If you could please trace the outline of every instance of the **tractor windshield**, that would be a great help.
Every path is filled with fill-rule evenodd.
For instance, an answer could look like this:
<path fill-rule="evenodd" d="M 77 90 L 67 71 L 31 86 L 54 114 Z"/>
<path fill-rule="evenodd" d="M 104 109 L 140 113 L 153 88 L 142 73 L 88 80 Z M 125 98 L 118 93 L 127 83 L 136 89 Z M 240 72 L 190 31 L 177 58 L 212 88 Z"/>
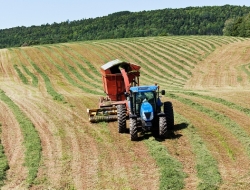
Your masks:
<path fill-rule="evenodd" d="M 136 106 L 135 109 L 136 114 L 139 114 L 140 112 L 140 108 L 142 103 L 146 101 L 150 103 L 152 106 L 154 111 L 155 109 L 156 111 L 156 101 L 155 92 L 151 91 L 149 92 L 141 92 L 135 93 Z"/>

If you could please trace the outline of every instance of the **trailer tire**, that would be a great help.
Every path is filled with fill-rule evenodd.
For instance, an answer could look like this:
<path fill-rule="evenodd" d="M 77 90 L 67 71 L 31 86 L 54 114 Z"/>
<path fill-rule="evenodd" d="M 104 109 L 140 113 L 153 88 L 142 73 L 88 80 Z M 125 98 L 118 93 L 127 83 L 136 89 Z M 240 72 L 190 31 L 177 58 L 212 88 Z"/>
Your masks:
<path fill-rule="evenodd" d="M 137 119 L 135 118 L 130 118 L 130 129 L 131 141 L 137 141 L 138 139 L 138 132 L 137 123 Z"/>
<path fill-rule="evenodd" d="M 167 123 L 166 117 L 159 117 L 159 136 L 164 138 L 165 136 L 166 138 L 168 128 Z"/>
<path fill-rule="evenodd" d="M 174 117 L 173 106 L 171 102 L 167 101 L 168 102 L 164 102 L 164 107 L 163 105 L 164 109 L 164 112 L 166 116 L 168 130 L 173 130 L 174 128 Z"/>
<path fill-rule="evenodd" d="M 126 126 L 126 106 L 123 104 L 119 104 L 121 105 L 117 105 L 117 111 L 118 125 L 118 129 L 119 133 L 125 133 L 127 129 Z"/>

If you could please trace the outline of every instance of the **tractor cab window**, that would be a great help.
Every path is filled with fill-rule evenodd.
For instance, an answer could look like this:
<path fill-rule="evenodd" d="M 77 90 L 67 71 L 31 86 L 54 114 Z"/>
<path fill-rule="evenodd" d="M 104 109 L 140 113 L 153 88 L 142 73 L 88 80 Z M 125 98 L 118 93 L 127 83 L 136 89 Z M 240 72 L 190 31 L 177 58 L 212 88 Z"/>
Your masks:
<path fill-rule="evenodd" d="M 145 92 L 146 99 L 152 106 L 155 111 L 156 109 L 156 96 L 155 92 L 150 91 L 152 92 Z"/>
<path fill-rule="evenodd" d="M 138 103 L 142 103 L 144 99 L 145 102 L 146 98 L 145 93 L 143 92 L 138 92 L 136 98 L 136 102 Z"/>
<path fill-rule="evenodd" d="M 136 114 L 139 114 L 140 112 L 140 108 L 142 103 L 147 101 L 148 102 L 151 104 L 154 110 L 156 109 L 155 97 L 155 93 L 153 92 L 139 92 L 135 94 L 136 98 L 135 96 L 136 104 Z"/>

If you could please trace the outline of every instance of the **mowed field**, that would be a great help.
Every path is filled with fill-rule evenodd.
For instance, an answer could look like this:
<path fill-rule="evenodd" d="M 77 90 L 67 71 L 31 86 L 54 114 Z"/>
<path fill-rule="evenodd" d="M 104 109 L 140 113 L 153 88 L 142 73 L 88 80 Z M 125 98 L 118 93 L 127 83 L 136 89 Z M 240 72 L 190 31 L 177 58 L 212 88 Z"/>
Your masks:
<path fill-rule="evenodd" d="M 0 50 L 0 165 L 0 181 L 1 189 L 150 189 L 249 189 L 250 183 L 250 39 L 218 36 L 172 36 L 170 37 L 155 37 L 105 40 L 4 49 Z M 137 142 L 131 142 L 129 134 L 118 134 L 117 122 L 91 124 L 88 120 L 87 108 L 97 108 L 99 96 L 104 96 L 100 72 L 100 66 L 114 59 L 121 59 L 141 66 L 141 73 L 140 82 L 144 85 L 151 85 L 157 83 L 161 89 L 166 89 L 166 95 L 162 97 L 162 101 L 172 101 L 174 110 L 175 120 L 174 131 L 170 131 L 167 139 L 156 139 L 148 133 Z"/>

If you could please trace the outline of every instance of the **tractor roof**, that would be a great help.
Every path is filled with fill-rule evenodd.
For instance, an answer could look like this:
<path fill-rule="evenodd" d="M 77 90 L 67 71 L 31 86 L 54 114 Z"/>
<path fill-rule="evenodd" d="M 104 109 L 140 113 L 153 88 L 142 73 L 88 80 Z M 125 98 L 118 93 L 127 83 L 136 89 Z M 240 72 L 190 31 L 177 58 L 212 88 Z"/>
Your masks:
<path fill-rule="evenodd" d="M 157 87 L 159 86 L 153 85 L 149 86 L 140 86 L 130 87 L 130 90 L 133 92 L 146 92 L 155 91 L 159 88 Z"/>

